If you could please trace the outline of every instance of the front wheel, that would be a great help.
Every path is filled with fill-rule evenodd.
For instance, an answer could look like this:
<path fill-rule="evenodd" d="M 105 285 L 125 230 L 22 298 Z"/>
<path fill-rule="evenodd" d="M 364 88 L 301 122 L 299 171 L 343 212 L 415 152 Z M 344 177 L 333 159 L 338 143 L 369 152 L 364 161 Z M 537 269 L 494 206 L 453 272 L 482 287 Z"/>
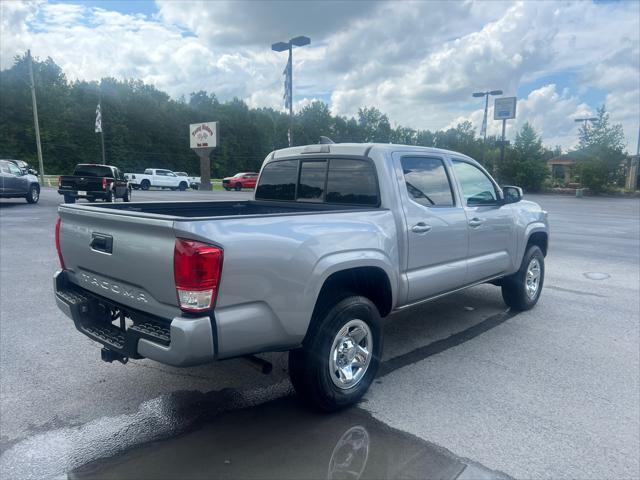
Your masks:
<path fill-rule="evenodd" d="M 146 191 L 149 190 L 150 186 L 150 182 L 146 179 L 142 181 L 140 185 L 141 189 Z"/>
<path fill-rule="evenodd" d="M 75 203 L 76 199 L 76 198 L 70 195 L 64 195 L 64 203 L 71 203 L 71 204 Z"/>
<path fill-rule="evenodd" d="M 525 253 L 519 270 L 514 274 L 504 279 L 502 285 L 502 295 L 505 302 L 508 306 L 515 310 L 524 311 L 533 308 L 539 300 L 544 281 L 545 266 L 544 261 L 544 256 L 541 250 L 538 246 L 532 245 Z"/>
<path fill-rule="evenodd" d="M 113 193 L 110 189 L 106 194 L 104 198 L 104 201 L 109 203 L 113 202 L 114 198 Z"/>
<path fill-rule="evenodd" d="M 382 334 L 380 317 L 376 306 L 364 296 L 350 296 L 339 301 L 327 311 L 326 309 L 314 319 L 301 348 L 289 352 L 289 372 L 292 383 L 296 391 L 306 402 L 323 411 L 335 411 L 356 403 L 365 393 L 374 379 L 378 369 L 382 352 Z"/>
<path fill-rule="evenodd" d="M 242 184 L 238 183 L 235 186 L 235 190 L 237 191 L 241 191 L 242 189 Z"/>
<path fill-rule="evenodd" d="M 182 181 L 179 185 L 179 190 L 182 191 L 186 191 L 187 187 L 187 183 L 183 182 Z"/>
<path fill-rule="evenodd" d="M 32 185 L 29 190 L 29 191 L 26 196 L 26 201 L 31 204 L 34 204 L 38 202 L 40 194 L 40 190 L 38 186 L 39 185 Z"/>

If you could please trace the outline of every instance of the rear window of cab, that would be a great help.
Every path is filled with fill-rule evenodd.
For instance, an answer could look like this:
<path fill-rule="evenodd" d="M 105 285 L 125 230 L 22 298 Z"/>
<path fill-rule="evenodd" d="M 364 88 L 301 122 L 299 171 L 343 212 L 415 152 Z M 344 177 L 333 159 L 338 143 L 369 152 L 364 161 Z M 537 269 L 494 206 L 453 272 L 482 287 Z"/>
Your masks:
<path fill-rule="evenodd" d="M 363 159 L 333 158 L 329 159 L 305 159 L 283 160 L 270 162 L 263 168 L 255 196 L 257 200 L 290 201 L 352 205 L 375 206 L 379 205 L 379 195 L 377 179 L 374 166 L 371 161 Z"/>

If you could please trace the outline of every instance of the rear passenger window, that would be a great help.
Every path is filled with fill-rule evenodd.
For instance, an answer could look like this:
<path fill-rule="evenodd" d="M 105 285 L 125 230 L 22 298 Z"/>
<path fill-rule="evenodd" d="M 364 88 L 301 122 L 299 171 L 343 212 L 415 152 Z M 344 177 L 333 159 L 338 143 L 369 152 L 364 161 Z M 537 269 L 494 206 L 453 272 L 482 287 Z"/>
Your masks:
<path fill-rule="evenodd" d="M 378 192 L 375 172 L 373 165 L 369 162 L 359 160 L 341 159 L 331 159 L 329 163 L 327 183 L 326 202 L 331 203 L 369 205 L 374 206 L 378 204 Z"/>
<path fill-rule="evenodd" d="M 326 173 L 326 161 L 306 161 L 301 163 L 300 172 L 300 179 L 298 188 L 297 199 L 301 201 L 316 202 L 321 202 L 324 200 L 323 196 L 324 192 Z"/>
<path fill-rule="evenodd" d="M 415 202 L 428 207 L 439 206 L 453 206 L 454 202 L 450 182 L 442 160 L 438 158 L 416 157 L 403 157 L 401 162 L 408 193 Z"/>
<path fill-rule="evenodd" d="M 257 198 L 268 200 L 294 200 L 298 173 L 298 160 L 288 160 L 286 161 L 278 161 L 267 164 L 262 171 L 261 178 L 255 194 Z"/>

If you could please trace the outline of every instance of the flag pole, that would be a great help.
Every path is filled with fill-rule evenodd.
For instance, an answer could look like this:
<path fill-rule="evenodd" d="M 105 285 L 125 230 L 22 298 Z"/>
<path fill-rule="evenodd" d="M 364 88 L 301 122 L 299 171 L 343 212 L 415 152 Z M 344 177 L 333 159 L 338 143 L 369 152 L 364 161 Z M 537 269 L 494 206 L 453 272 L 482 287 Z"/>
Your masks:
<path fill-rule="evenodd" d="M 99 127 L 99 131 L 101 139 L 101 143 L 102 163 L 104 166 L 106 163 L 105 153 L 104 136 L 104 130 L 102 124 L 102 117 L 101 94 L 101 86 L 102 82 L 101 81 L 99 92 L 99 101 L 97 110 L 96 127 L 95 129 L 97 133 Z M 98 114 L 99 116 L 99 124 L 98 121 Z"/>
<path fill-rule="evenodd" d="M 101 141 L 102 159 L 102 164 L 104 165 L 106 164 L 105 153 L 104 137 L 104 133 L 102 129 L 100 133 L 101 135 Z"/>
<path fill-rule="evenodd" d="M 293 75 L 292 52 L 292 48 L 293 46 L 290 41 L 289 46 L 289 58 L 288 60 L 289 88 L 288 94 L 289 100 L 289 147 L 293 147 L 293 86 L 292 88 L 293 80 Z"/>
<path fill-rule="evenodd" d="M 31 54 L 30 49 L 27 50 L 28 62 L 32 100 L 35 132 L 36 136 L 36 143 L 39 166 L 40 180 L 41 185 L 44 185 L 44 170 L 39 125 L 37 107 L 35 87 Z"/>

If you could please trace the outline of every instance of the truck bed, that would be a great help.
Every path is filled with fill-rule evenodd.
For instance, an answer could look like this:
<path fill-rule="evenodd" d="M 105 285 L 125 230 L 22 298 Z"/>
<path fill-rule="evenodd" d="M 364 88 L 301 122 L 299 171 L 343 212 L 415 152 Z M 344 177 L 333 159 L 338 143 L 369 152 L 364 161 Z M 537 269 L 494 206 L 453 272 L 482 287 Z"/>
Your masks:
<path fill-rule="evenodd" d="M 248 200 L 242 201 L 158 202 L 97 204 L 80 208 L 92 208 L 107 209 L 114 212 L 137 212 L 146 214 L 190 218 L 242 216 L 256 216 L 274 214 L 289 214 L 338 211 L 370 210 L 374 209 L 369 206 L 319 204 L 299 202 L 281 202 Z"/>

